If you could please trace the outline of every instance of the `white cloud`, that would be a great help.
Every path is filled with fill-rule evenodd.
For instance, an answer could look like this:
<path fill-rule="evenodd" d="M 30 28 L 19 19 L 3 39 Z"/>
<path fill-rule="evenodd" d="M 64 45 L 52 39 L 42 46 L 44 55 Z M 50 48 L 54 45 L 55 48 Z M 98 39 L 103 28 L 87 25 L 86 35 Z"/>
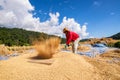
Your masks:
<path fill-rule="evenodd" d="M 96 1 L 94 1 L 93 4 L 95 6 L 100 6 L 101 5 L 100 2 Z"/>
<path fill-rule="evenodd" d="M 96 38 L 93 36 L 89 36 L 89 38 Z"/>
<path fill-rule="evenodd" d="M 87 28 L 86 26 L 87 24 L 82 25 L 84 26 L 80 26 L 80 24 L 75 21 L 74 18 L 70 18 L 64 17 L 62 22 L 60 24 L 59 21 L 59 17 L 60 15 L 57 11 L 55 14 L 49 13 L 50 18 L 47 20 L 43 22 L 40 21 L 40 18 L 36 18 L 32 16 L 36 14 L 36 13 L 33 14 L 29 12 L 34 10 L 34 7 L 30 4 L 29 0 L 0 0 L 0 8 L 1 6 L 0 13 L 0 24 L 3 25 L 7 26 L 8 27 L 16 27 L 25 29 L 30 30 L 36 31 L 43 32 L 50 34 L 54 34 L 56 35 L 63 36 L 64 34 L 63 35 L 62 30 L 64 27 L 68 27 L 71 30 L 76 32 L 82 36 L 83 37 L 87 36 L 90 34 L 86 32 Z M 41 9 L 40 12 L 42 12 Z"/>
<path fill-rule="evenodd" d="M 115 13 L 113 12 L 111 12 L 110 15 L 115 15 Z"/>
<path fill-rule="evenodd" d="M 0 24 L 2 24 L 6 26 L 14 27 L 18 27 L 25 28 L 23 27 L 27 24 L 23 24 L 23 23 L 28 21 L 28 23 L 30 19 L 34 19 L 33 20 L 35 19 L 31 16 L 33 15 L 28 12 L 34 10 L 34 7 L 30 4 L 29 0 L 0 0 L 0 5 L 1 5 L 3 9 L 1 10 L 0 11 Z"/>

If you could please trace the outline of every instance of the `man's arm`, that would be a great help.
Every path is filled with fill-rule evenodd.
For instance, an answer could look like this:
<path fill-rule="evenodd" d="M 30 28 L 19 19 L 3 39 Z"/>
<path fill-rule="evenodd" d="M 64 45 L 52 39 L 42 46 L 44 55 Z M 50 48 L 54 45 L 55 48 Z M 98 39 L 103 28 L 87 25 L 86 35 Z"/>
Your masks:
<path fill-rule="evenodd" d="M 70 31 L 67 36 L 67 39 L 66 44 L 69 45 L 69 43 L 70 43 L 72 39 L 72 35 Z"/>

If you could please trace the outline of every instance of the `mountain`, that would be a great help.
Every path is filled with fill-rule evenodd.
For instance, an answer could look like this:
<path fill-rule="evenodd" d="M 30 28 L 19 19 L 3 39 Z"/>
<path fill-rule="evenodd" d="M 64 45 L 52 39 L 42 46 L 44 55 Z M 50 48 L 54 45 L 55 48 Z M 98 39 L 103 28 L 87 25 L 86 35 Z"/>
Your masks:
<path fill-rule="evenodd" d="M 116 40 L 120 39 L 120 32 L 116 34 L 111 36 L 110 38 L 116 39 Z"/>
<path fill-rule="evenodd" d="M 54 35 L 50 35 L 43 33 L 31 31 L 29 31 L 22 29 L 16 28 L 12 28 L 0 27 L 0 44 L 4 44 L 8 46 L 14 46 L 12 45 L 20 46 L 27 45 L 31 45 L 34 41 L 39 40 L 39 41 L 47 39 L 50 37 L 56 37 Z"/>

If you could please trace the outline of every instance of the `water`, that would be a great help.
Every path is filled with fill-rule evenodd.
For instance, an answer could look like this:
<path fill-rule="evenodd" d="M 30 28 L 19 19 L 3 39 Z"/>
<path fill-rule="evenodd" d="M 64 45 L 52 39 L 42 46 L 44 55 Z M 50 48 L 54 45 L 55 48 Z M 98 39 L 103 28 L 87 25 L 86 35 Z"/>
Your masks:
<path fill-rule="evenodd" d="M 7 60 L 9 58 L 6 56 L 0 56 L 0 60 Z"/>
<path fill-rule="evenodd" d="M 107 48 L 104 44 L 96 44 L 90 47 L 92 49 L 90 51 L 86 52 L 78 52 L 78 54 L 83 55 L 85 55 L 91 57 L 96 57 L 96 55 L 101 54 L 102 54 L 106 51 L 108 50 L 108 46 Z"/>
<path fill-rule="evenodd" d="M 20 54 L 16 53 L 11 54 L 6 56 L 13 57 L 18 56 Z"/>

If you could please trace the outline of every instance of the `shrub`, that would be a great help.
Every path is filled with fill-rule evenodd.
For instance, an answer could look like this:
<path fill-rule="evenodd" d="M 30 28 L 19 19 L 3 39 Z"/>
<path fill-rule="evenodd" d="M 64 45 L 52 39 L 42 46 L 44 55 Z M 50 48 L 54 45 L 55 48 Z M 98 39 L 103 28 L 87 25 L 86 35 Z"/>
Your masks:
<path fill-rule="evenodd" d="M 108 43 L 107 46 L 110 47 L 114 47 L 114 43 Z"/>
<path fill-rule="evenodd" d="M 115 47 L 120 48 L 120 40 L 118 43 L 117 41 L 114 45 Z"/>

